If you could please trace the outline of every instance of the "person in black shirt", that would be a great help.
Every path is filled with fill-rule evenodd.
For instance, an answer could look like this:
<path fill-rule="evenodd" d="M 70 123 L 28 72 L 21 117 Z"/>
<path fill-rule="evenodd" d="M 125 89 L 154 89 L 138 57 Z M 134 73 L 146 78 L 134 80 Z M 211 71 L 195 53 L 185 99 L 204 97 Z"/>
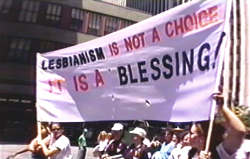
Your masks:
<path fill-rule="evenodd" d="M 114 139 L 109 142 L 104 151 L 104 155 L 102 155 L 102 158 L 106 158 L 111 156 L 115 156 L 119 155 L 122 156 L 122 155 L 125 151 L 127 148 L 127 146 L 123 140 L 124 134 L 124 132 L 123 125 L 119 123 L 115 123 L 112 128 L 112 132 Z"/>
<path fill-rule="evenodd" d="M 147 146 L 143 144 L 143 141 L 146 137 L 146 131 L 144 129 L 137 127 L 129 133 L 133 134 L 133 144 L 129 146 L 129 147 L 125 152 L 123 155 L 124 159 L 148 159 L 152 156 L 151 155 L 148 150 L 148 148 Z"/>

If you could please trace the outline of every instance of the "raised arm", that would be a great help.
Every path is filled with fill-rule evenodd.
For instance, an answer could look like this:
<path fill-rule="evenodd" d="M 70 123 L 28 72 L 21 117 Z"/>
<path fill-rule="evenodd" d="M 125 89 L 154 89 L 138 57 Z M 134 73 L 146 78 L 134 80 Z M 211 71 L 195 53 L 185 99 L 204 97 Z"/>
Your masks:
<path fill-rule="evenodd" d="M 18 155 L 29 151 L 28 146 L 27 147 L 21 150 L 16 152 L 17 153 L 14 153 L 11 155 L 6 158 L 9 159 L 16 157 Z"/>
<path fill-rule="evenodd" d="M 244 139 L 246 131 L 246 128 L 240 119 L 224 104 L 223 96 L 218 94 L 214 96 L 214 97 L 217 102 L 217 104 L 219 108 L 226 120 L 226 124 L 230 127 L 229 128 L 228 136 L 224 139 L 223 144 L 224 149 L 226 150 L 229 155 L 231 155 L 235 153 L 240 147 Z"/>
<path fill-rule="evenodd" d="M 14 153 L 7 157 L 8 158 L 13 158 L 20 154 L 30 151 L 31 152 L 35 151 L 34 150 L 34 148 L 36 144 L 36 138 L 32 140 L 30 144 L 26 146 L 27 147 Z"/>

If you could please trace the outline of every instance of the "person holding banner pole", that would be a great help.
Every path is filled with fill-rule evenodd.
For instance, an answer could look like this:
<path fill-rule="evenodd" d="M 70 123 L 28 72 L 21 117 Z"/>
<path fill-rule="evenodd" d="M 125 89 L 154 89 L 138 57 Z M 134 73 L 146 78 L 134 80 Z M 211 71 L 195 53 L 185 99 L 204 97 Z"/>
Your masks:
<path fill-rule="evenodd" d="M 205 121 L 196 123 L 192 125 L 190 132 L 190 146 L 193 148 L 186 154 L 181 154 L 180 159 L 238 159 L 235 154 L 238 150 L 243 142 L 246 131 L 246 129 L 244 125 L 236 115 L 224 104 L 224 100 L 222 94 L 215 94 L 213 97 L 219 109 L 222 113 L 225 119 L 226 123 L 230 129 L 226 138 L 223 138 L 223 134 L 225 133 L 225 129 L 222 125 L 218 124 L 213 124 L 211 131 L 211 137 L 210 141 L 209 152 L 204 151 L 208 134 L 209 126 L 209 121 Z M 242 159 L 248 159 L 246 158 L 239 158 Z"/>
<path fill-rule="evenodd" d="M 220 94 L 216 94 L 215 93 L 214 98 L 216 101 L 219 108 L 219 111 L 221 111 L 226 121 L 225 122 L 226 126 L 227 124 L 227 135 L 224 140 L 217 148 L 217 150 L 219 154 L 222 159 L 248 159 L 245 153 L 241 152 L 241 150 L 240 149 L 245 138 L 246 133 L 247 131 L 245 126 L 241 120 L 224 104 L 224 99 L 222 95 Z"/>
<path fill-rule="evenodd" d="M 43 143 L 48 139 L 44 139 L 44 140 L 39 142 L 40 147 L 41 146 L 44 153 L 46 157 L 47 157 L 50 159 L 72 159 L 71 148 L 70 144 L 70 140 L 65 136 L 63 134 L 63 128 L 60 123 L 53 123 L 51 126 L 51 130 L 53 134 L 53 138 L 50 141 L 49 147 L 48 147 Z"/>
<path fill-rule="evenodd" d="M 15 153 L 7 157 L 7 159 L 12 159 L 16 157 L 17 155 L 30 151 L 31 153 L 31 158 L 34 159 L 46 159 L 46 158 L 41 148 L 40 146 L 39 148 L 38 142 L 39 140 L 44 139 L 49 136 L 50 136 L 50 132 L 48 128 L 47 124 L 41 124 L 40 122 L 40 126 L 39 126 L 41 130 L 39 130 L 40 132 L 38 136 L 34 139 L 31 142 L 26 148 Z M 49 143 L 44 144 L 48 146 Z"/>

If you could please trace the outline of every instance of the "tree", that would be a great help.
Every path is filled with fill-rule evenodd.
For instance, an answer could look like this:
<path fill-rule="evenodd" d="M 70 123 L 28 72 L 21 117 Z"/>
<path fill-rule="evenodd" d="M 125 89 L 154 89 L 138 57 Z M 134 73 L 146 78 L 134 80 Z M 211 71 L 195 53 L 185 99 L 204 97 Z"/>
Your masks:
<path fill-rule="evenodd" d="M 234 113 L 240 118 L 245 125 L 246 127 L 250 128 L 250 111 L 249 107 L 243 106 L 239 106 L 235 107 Z"/>

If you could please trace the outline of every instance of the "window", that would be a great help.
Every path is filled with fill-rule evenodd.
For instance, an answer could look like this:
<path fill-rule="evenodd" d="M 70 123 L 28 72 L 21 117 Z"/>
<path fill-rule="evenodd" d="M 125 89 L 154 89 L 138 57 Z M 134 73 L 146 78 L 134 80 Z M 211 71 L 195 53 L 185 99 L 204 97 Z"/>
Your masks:
<path fill-rule="evenodd" d="M 1 48 L 0 55 L 0 60 L 3 61 L 4 61 L 6 55 L 7 55 L 9 43 L 10 42 L 10 38 L 7 36 L 1 35 L 0 38 L 0 50 Z"/>
<path fill-rule="evenodd" d="M 62 49 L 65 48 L 72 46 L 72 45 L 67 44 L 63 43 L 57 43 L 56 46 L 56 50 Z"/>
<path fill-rule="evenodd" d="M 94 35 L 98 35 L 98 31 L 99 31 L 101 24 L 101 14 L 95 13 L 90 13 L 89 16 L 88 30 L 87 33 L 90 34 Z"/>
<path fill-rule="evenodd" d="M 104 35 L 106 35 L 110 33 L 115 32 L 117 29 L 118 22 L 118 18 L 110 17 L 106 17 L 105 26 Z"/>
<path fill-rule="evenodd" d="M 77 31 L 81 31 L 82 30 L 84 15 L 84 11 L 82 10 L 73 8 L 71 12 L 71 20 L 70 29 Z"/>
<path fill-rule="evenodd" d="M 29 62 L 29 54 L 31 46 L 32 41 L 30 39 L 18 38 L 13 38 L 11 41 L 8 55 L 7 56 L 7 60 L 18 62 L 22 62 L 25 63 Z"/>
<path fill-rule="evenodd" d="M 37 39 L 31 39 L 18 37 L 10 36 L 6 36 L 0 35 L 0 46 L 1 50 L 0 55 L 0 60 L 3 62 L 7 62 L 5 61 L 12 62 L 17 62 L 26 64 L 30 64 L 32 65 L 36 63 L 35 58 L 37 52 L 42 53 L 61 49 L 67 47 L 71 46 L 71 45 L 63 43 L 58 42 L 41 40 Z"/>
<path fill-rule="evenodd" d="M 1 13 L 5 14 L 10 12 L 11 4 L 12 4 L 12 0 L 1 0 L 0 3 L 0 13 Z"/>
<path fill-rule="evenodd" d="M 45 18 L 46 24 L 56 27 L 59 27 L 60 26 L 61 14 L 62 10 L 62 6 L 54 4 L 48 4 L 48 5 Z"/>
<path fill-rule="evenodd" d="M 21 10 L 19 18 L 19 21 L 30 22 L 36 23 L 37 21 L 38 12 L 39 8 L 40 2 L 36 1 L 32 1 L 26 0 L 24 1 L 23 1 Z"/>
<path fill-rule="evenodd" d="M 122 23 L 121 29 L 125 28 L 133 24 L 134 24 L 136 23 L 131 21 L 125 20 L 123 20 Z"/>
<path fill-rule="evenodd" d="M 70 45 L 62 43 L 50 41 L 41 41 L 38 43 L 40 43 L 39 47 L 39 51 L 37 52 L 42 53 L 44 53 L 56 50 L 62 49 L 70 46 Z"/>
<path fill-rule="evenodd" d="M 40 54 L 41 53 L 45 53 L 51 51 L 56 50 L 55 47 L 56 49 L 55 44 L 54 42 L 46 41 L 41 41 L 39 49 Z"/>

